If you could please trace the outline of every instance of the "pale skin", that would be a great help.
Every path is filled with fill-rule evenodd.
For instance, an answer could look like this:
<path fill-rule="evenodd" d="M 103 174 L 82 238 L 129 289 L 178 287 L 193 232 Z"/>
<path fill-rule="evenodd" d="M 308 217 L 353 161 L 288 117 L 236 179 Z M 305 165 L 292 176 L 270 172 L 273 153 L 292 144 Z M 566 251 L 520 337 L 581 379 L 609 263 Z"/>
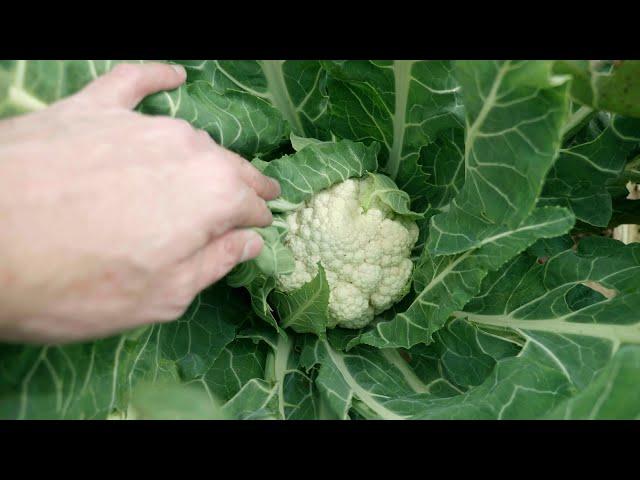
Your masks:
<path fill-rule="evenodd" d="M 198 131 L 184 121 L 165 117 L 150 117 L 132 110 L 149 93 L 176 88 L 185 81 L 184 69 L 162 64 L 120 65 L 73 96 L 56 103 L 43 111 L 0 120 L 0 342 L 59 343 L 99 338 L 139 326 L 174 320 L 182 314 L 199 291 L 219 280 L 237 264 L 257 256 L 263 245 L 261 237 L 249 228 L 269 225 L 273 219 L 265 201 L 276 198 L 281 193 L 277 182 L 261 174 L 248 161 L 216 144 L 206 132 Z"/>

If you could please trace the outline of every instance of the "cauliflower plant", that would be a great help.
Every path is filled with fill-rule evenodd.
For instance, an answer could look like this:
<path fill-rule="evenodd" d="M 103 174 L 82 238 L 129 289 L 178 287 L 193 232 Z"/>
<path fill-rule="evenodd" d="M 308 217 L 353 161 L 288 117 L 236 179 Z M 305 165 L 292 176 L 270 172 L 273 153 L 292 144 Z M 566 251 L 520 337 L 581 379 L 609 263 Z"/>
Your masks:
<path fill-rule="evenodd" d="M 374 316 L 389 308 L 403 297 L 407 290 L 413 266 L 409 256 L 418 238 L 418 228 L 414 221 L 396 215 L 388 206 L 377 200 L 372 201 L 367 209 L 362 206 L 372 187 L 372 177 L 360 179 L 348 179 L 316 194 L 299 209 L 286 215 L 289 230 L 283 242 L 292 250 L 295 261 L 295 269 L 291 274 L 277 276 L 279 289 L 286 292 L 294 291 L 310 281 L 318 274 L 318 264 L 323 266 L 330 289 L 328 327 L 360 328 L 371 322 Z"/>

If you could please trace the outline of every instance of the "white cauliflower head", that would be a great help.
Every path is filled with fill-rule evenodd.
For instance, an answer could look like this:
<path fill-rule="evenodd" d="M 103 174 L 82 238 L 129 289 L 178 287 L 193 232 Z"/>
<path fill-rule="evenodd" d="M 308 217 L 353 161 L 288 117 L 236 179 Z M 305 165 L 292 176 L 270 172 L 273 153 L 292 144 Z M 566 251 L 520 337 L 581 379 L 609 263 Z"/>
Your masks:
<path fill-rule="evenodd" d="M 277 278 L 279 289 L 286 292 L 295 290 L 312 280 L 318 273 L 318 263 L 323 266 L 330 289 L 329 308 L 329 327 L 359 328 L 365 326 L 378 314 L 389 308 L 404 296 L 411 274 L 413 265 L 410 259 L 410 253 L 418 238 L 418 228 L 415 222 L 394 215 L 390 208 L 380 202 L 376 202 L 366 211 L 361 207 L 359 197 L 364 190 L 370 187 L 371 178 L 347 180 L 316 194 L 299 209 L 288 214 L 286 218 L 289 229 L 284 242 L 292 250 L 295 260 L 295 271 Z"/>

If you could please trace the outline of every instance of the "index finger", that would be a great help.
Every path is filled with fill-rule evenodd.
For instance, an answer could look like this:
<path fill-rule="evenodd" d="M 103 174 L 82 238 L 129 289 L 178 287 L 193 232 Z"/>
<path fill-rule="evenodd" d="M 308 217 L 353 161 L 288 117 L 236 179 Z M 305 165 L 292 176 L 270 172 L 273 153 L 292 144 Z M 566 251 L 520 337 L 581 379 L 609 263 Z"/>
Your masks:
<path fill-rule="evenodd" d="M 186 79 L 186 73 L 183 66 L 155 62 L 140 64 L 124 63 L 116 65 L 112 70 L 96 79 L 79 92 L 77 96 L 91 99 L 98 103 L 113 106 L 118 106 L 130 109 L 134 108 L 146 96 L 160 91 L 173 89 L 179 87 Z"/>
<path fill-rule="evenodd" d="M 233 152 L 223 147 L 217 146 L 222 150 L 225 157 L 228 161 L 237 166 L 241 179 L 261 197 L 265 200 L 272 200 L 278 197 L 281 193 L 281 189 L 278 181 L 263 174 L 254 166 L 250 162 Z"/>

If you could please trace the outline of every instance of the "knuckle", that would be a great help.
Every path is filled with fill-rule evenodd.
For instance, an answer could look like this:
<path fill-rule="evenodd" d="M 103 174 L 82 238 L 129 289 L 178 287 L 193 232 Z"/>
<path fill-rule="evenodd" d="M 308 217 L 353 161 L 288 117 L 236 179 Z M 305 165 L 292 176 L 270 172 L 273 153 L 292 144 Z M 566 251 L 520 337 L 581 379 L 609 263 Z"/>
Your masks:
<path fill-rule="evenodd" d="M 237 261 L 240 255 L 241 245 L 237 238 L 233 234 L 223 239 L 222 244 L 222 249 L 223 255 L 222 262 L 224 267 L 229 267 L 234 265 Z"/>
<path fill-rule="evenodd" d="M 233 197 L 235 209 L 242 208 L 244 209 L 254 204 L 252 203 L 252 190 L 242 183 L 236 178 L 233 183 L 230 181 L 230 186 L 235 193 Z"/>

